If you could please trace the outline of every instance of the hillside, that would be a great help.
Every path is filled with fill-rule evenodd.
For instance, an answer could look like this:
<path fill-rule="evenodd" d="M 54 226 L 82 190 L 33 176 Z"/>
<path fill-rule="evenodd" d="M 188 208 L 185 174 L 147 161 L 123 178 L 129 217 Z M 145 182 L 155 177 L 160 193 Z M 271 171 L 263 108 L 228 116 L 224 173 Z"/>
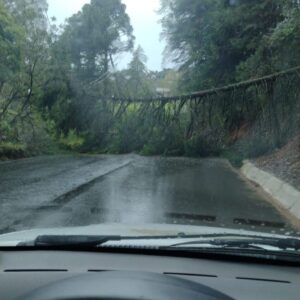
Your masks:
<path fill-rule="evenodd" d="M 283 148 L 279 149 L 271 154 L 259 158 L 253 161 L 257 166 L 267 171 L 272 173 L 279 178 L 289 183 L 295 187 L 300 190 L 300 134 L 297 136 L 286 145 Z"/>

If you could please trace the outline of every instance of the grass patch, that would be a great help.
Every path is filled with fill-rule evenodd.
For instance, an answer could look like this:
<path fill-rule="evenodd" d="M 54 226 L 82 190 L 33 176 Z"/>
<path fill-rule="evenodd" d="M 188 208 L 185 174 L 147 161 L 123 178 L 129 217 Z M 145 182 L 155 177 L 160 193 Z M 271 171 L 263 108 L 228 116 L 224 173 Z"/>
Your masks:
<path fill-rule="evenodd" d="M 0 142 L 0 158 L 1 160 L 12 159 L 17 159 L 26 157 L 26 149 L 25 145 L 16 143 L 8 142 Z"/>

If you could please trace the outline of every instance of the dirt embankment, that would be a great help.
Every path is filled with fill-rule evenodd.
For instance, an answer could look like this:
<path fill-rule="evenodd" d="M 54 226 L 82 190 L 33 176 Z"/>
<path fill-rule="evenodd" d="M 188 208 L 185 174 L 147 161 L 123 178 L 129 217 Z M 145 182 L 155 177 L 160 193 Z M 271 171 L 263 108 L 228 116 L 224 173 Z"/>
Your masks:
<path fill-rule="evenodd" d="M 277 177 L 290 184 L 299 190 L 300 190 L 300 134 L 297 136 L 286 145 L 283 148 L 279 149 L 271 154 L 261 157 L 253 161 L 257 167 L 258 167 L 273 174 Z"/>

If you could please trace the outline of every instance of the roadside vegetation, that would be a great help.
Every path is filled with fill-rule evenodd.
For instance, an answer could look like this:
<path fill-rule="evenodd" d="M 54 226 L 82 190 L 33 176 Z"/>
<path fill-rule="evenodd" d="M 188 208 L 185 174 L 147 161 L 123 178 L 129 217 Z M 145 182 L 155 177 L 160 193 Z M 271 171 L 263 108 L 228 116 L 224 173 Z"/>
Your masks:
<path fill-rule="evenodd" d="M 59 27 L 47 16 L 47 0 L 0 0 L 0 158 L 18 158 L 26 156 L 69 151 L 95 153 L 123 153 L 136 152 L 146 155 L 182 155 L 199 157 L 218 156 L 229 158 L 234 164 L 239 165 L 243 159 L 260 156 L 284 145 L 300 131 L 300 69 L 287 76 L 275 77 L 274 81 L 261 82 L 242 88 L 233 88 L 229 92 L 215 93 L 188 101 L 149 101 L 155 98 L 193 93 L 198 91 L 236 84 L 244 80 L 255 79 L 300 66 L 300 11 L 299 0 L 162 0 L 160 13 L 164 37 L 167 42 L 166 54 L 177 66 L 176 70 L 151 71 L 146 68 L 147 59 L 141 46 L 136 45 L 129 17 L 121 0 L 93 0 Z M 115 57 L 126 52 L 132 53 L 132 60 L 126 69 L 118 70 Z"/>

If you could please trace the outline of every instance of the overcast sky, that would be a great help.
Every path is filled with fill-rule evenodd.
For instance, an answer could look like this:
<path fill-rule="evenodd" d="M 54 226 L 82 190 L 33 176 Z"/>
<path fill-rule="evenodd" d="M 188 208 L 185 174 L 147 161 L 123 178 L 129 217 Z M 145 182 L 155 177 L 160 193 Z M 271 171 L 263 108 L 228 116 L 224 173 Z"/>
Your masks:
<path fill-rule="evenodd" d="M 127 12 L 130 17 L 132 25 L 134 28 L 134 34 L 136 38 L 136 46 L 140 44 L 143 48 L 148 58 L 148 62 L 147 65 L 150 70 L 161 70 L 163 58 L 162 53 L 166 44 L 160 41 L 161 26 L 158 22 L 160 18 L 156 12 L 160 6 L 160 0 L 121 0 L 127 7 Z M 48 0 L 49 6 L 49 17 L 56 17 L 59 23 L 63 23 L 64 20 L 80 10 L 84 4 L 89 3 L 89 0 Z M 124 56 L 117 59 L 118 68 L 126 67 L 131 56 Z"/>

